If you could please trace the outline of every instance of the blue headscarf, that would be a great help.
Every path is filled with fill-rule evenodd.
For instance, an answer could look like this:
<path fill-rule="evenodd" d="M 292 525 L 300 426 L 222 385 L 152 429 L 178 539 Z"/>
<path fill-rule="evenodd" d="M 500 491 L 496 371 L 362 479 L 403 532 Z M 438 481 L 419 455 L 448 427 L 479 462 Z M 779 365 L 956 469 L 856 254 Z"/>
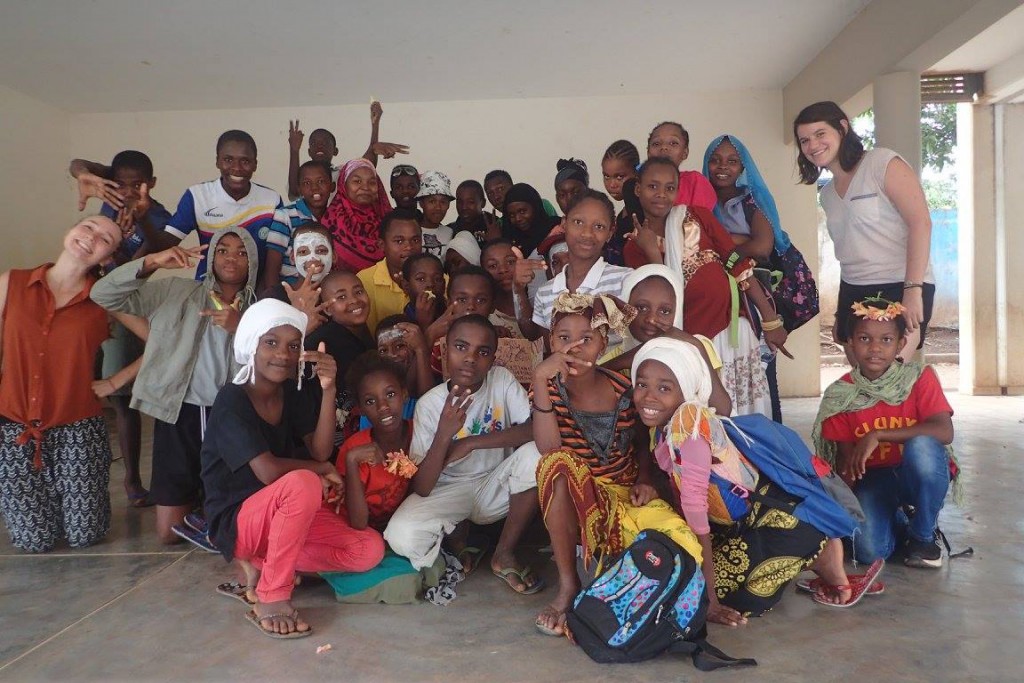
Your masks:
<path fill-rule="evenodd" d="M 755 205 L 766 217 L 774 232 L 774 250 L 782 256 L 790 247 L 791 241 L 786 232 L 782 229 L 775 201 L 745 145 L 735 136 L 726 134 L 716 137 L 709 145 L 704 153 L 703 174 L 710 179 L 709 161 L 714 151 L 727 139 L 736 149 L 739 155 L 744 169 L 736 181 L 737 188 L 744 189 L 752 196 Z M 724 224 L 724 217 L 720 206 L 716 204 L 713 214 Z"/>

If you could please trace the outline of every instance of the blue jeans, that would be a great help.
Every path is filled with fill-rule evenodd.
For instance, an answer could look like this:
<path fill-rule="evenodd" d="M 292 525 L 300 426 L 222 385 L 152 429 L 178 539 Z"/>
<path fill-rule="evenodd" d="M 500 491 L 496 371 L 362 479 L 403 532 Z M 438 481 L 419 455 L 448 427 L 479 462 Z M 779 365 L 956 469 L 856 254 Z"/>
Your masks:
<path fill-rule="evenodd" d="M 854 538 L 854 554 L 858 562 L 868 564 L 879 558 L 888 559 L 896 549 L 898 535 L 925 542 L 933 541 L 938 519 L 950 482 L 948 458 L 943 445 L 931 436 L 917 436 L 905 442 L 901 464 L 897 466 L 868 469 L 863 479 L 856 484 L 854 492 L 864 511 L 866 522 Z M 901 510 L 902 505 L 912 505 L 917 512 L 908 520 Z"/>

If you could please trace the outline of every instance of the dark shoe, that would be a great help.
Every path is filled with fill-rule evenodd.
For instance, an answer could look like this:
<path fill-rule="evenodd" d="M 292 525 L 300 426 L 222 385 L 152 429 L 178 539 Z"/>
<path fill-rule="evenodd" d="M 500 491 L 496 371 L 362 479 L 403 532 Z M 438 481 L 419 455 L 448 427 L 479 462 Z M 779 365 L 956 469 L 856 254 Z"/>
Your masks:
<path fill-rule="evenodd" d="M 906 566 L 920 568 L 940 568 L 943 564 L 941 548 L 937 540 L 925 541 L 918 541 L 912 538 L 908 540 L 905 550 L 905 557 L 904 562 Z"/>

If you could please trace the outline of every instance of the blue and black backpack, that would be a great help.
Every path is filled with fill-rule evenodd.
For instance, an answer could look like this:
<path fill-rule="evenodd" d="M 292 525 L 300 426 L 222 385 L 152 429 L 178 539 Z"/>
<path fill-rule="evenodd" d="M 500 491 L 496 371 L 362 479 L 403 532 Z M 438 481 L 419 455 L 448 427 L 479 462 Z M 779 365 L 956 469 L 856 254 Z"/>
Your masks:
<path fill-rule="evenodd" d="M 652 658 L 666 651 L 691 655 L 695 666 L 704 671 L 739 665 L 757 665 L 754 659 L 734 659 L 706 642 L 706 616 L 708 601 L 705 581 L 700 567 L 693 557 L 666 535 L 654 530 L 647 530 L 640 533 L 629 547 L 577 595 L 565 619 L 573 640 L 595 661 L 602 663 L 638 662 Z"/>

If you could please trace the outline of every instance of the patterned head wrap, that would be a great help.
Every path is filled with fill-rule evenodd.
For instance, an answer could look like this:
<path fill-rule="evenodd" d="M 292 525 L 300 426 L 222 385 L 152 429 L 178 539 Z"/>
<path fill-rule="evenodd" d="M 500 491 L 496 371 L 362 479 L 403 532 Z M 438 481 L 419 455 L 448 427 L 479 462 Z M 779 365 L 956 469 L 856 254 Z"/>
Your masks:
<path fill-rule="evenodd" d="M 591 319 L 591 328 L 607 336 L 609 328 L 621 337 L 628 334 L 628 326 L 637 315 L 636 309 L 616 298 L 606 295 L 593 295 L 566 291 L 559 294 L 553 304 L 552 328 L 566 315 L 578 314 Z"/>

